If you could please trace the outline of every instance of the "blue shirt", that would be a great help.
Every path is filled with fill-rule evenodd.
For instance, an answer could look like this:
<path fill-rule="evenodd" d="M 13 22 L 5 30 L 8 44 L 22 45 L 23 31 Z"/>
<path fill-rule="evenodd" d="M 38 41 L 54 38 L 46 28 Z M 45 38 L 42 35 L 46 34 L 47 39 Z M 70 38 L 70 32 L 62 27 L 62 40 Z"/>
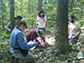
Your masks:
<path fill-rule="evenodd" d="M 22 31 L 18 28 L 15 27 L 11 33 L 10 40 L 11 47 L 10 52 L 13 53 L 20 52 L 20 50 L 18 49 L 13 49 L 16 48 L 20 48 L 24 50 L 26 50 L 33 47 L 33 44 L 27 44 L 25 40 L 24 39 Z"/>

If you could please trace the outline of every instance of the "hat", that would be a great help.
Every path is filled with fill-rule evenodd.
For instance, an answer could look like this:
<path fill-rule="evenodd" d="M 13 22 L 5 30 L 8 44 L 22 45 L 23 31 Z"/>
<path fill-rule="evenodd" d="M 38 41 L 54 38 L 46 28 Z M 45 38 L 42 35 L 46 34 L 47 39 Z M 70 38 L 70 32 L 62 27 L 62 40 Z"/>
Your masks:
<path fill-rule="evenodd" d="M 43 30 L 36 30 L 36 32 L 39 37 L 43 37 L 43 32 L 44 34 Z"/>

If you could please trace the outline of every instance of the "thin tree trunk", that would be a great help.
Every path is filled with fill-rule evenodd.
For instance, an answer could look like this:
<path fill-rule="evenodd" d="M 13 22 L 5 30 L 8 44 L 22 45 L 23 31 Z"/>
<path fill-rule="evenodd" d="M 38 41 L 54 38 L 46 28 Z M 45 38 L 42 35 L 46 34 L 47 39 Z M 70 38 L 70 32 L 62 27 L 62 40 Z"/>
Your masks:
<path fill-rule="evenodd" d="M 10 17 L 11 25 L 11 29 L 12 31 L 15 26 L 14 14 L 14 0 L 10 0 Z"/>
<path fill-rule="evenodd" d="M 30 3 L 28 7 L 29 11 L 29 14 L 31 14 L 31 8 L 29 7 L 31 7 Z M 31 2 L 31 0 L 28 1 Z"/>
<path fill-rule="evenodd" d="M 66 49 L 67 51 L 69 47 L 68 38 L 68 0 L 58 0 L 57 8 L 57 12 L 56 23 L 56 40 L 54 48 L 54 50 L 59 49 L 62 53 L 66 52 Z"/>
<path fill-rule="evenodd" d="M 23 0 L 21 2 L 21 14 L 23 17 Z"/>
<path fill-rule="evenodd" d="M 38 0 L 38 9 L 39 11 L 42 10 L 42 1 L 44 0 Z"/>
<path fill-rule="evenodd" d="M 4 13 L 6 13 L 6 8 L 4 7 L 6 7 L 3 2 L 3 0 L 0 0 L 1 4 L 2 13 L 1 11 L 2 19 L 2 21 L 1 19 L 2 23 L 2 27 L 4 28 L 4 17 L 5 17 Z"/>

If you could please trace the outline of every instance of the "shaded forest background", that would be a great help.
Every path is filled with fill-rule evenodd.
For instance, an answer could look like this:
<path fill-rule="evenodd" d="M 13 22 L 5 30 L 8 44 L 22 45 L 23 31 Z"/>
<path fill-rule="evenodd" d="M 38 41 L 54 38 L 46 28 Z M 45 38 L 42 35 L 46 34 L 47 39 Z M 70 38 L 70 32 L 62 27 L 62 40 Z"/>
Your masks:
<path fill-rule="evenodd" d="M 36 18 L 38 14 L 40 9 L 43 9 L 45 12 L 46 17 L 47 16 L 46 31 L 47 33 L 45 34 L 54 36 L 55 34 L 55 29 L 56 23 L 55 25 L 56 21 L 57 9 L 57 0 L 15 0 L 14 5 L 15 3 L 14 8 L 15 8 L 14 13 L 15 16 L 20 15 L 22 16 L 24 21 L 26 21 L 27 25 L 27 33 L 23 34 L 26 35 L 30 30 L 35 29 L 37 29 L 36 24 Z M 10 48 L 9 41 L 10 34 L 6 34 L 5 32 L 5 28 L 7 24 L 10 20 L 10 0 L 0 0 L 0 10 L 1 8 L 0 13 L 0 33 L 1 31 L 0 36 L 0 63 L 9 63 L 8 59 L 9 61 L 9 59 L 11 60 L 10 56 L 11 58 L 12 56 L 10 54 L 10 50 L 9 52 Z M 69 0 L 68 9 L 68 16 L 73 15 L 75 16 L 77 21 L 81 24 L 81 27 L 83 27 L 84 21 L 84 0 Z M 52 60 L 52 58 L 49 59 Z"/>
<path fill-rule="evenodd" d="M 26 21 L 28 25 L 28 29 L 32 28 L 36 28 L 36 18 L 38 14 L 39 10 L 39 4 L 41 4 L 41 2 L 38 3 L 38 0 L 20 0 L 22 1 L 18 0 L 15 0 L 15 7 L 14 5 L 15 9 L 14 13 L 15 11 L 15 16 L 20 15 L 22 16 L 24 21 Z M 57 6 L 57 1 L 55 0 L 42 0 L 42 8 L 45 12 L 45 14 L 47 17 L 47 22 L 46 27 L 55 27 L 55 25 L 54 25 L 56 21 L 56 16 L 57 12 L 56 14 Z M 83 6 L 84 2 L 83 0 L 69 0 L 68 9 L 69 12 L 68 13 L 69 17 L 70 15 L 74 15 L 75 16 L 77 21 L 81 23 L 81 26 L 83 26 L 84 22 L 83 21 L 84 17 L 83 19 L 84 13 L 83 15 L 84 11 L 83 12 L 84 8 L 84 4 Z M 0 4 L 0 10 L 1 8 L 0 13 L 0 30 L 1 32 L 3 28 L 4 29 L 8 22 L 9 20 L 10 22 L 10 0 L 0 0 L 1 1 Z"/>

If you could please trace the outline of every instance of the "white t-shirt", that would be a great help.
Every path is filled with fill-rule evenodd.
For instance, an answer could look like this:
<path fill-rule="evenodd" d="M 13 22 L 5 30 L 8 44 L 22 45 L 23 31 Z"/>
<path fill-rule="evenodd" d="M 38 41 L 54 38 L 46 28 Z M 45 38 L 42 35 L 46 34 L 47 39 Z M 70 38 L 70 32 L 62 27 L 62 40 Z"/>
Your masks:
<path fill-rule="evenodd" d="M 70 29 L 70 33 L 69 38 L 72 36 L 75 36 L 78 32 L 77 28 L 78 30 L 80 27 L 80 25 L 76 20 L 75 23 L 69 23 L 68 28 Z"/>
<path fill-rule="evenodd" d="M 38 16 L 37 15 L 37 20 L 38 26 L 36 27 L 41 28 L 45 28 L 45 26 L 46 22 L 44 23 L 42 19 Z M 47 21 L 46 17 L 45 15 L 43 19 L 45 19 L 43 20 Z"/>

